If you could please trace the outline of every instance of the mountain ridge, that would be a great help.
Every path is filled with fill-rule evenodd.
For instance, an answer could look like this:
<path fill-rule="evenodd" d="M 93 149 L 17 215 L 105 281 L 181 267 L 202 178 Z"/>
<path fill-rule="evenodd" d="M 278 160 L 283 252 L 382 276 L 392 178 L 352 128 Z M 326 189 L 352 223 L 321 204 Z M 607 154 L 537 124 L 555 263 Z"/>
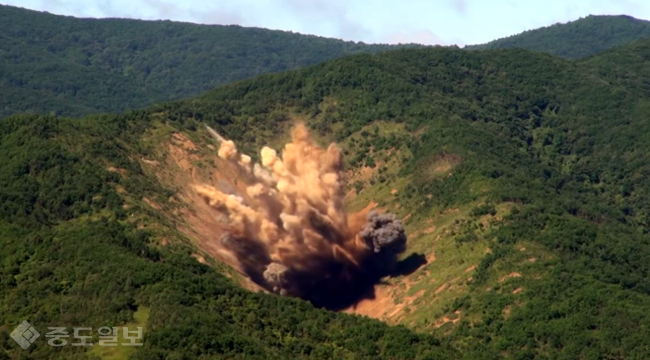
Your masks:
<path fill-rule="evenodd" d="M 638 19 L 628 15 L 590 15 L 580 19 L 525 31 L 521 33 L 495 40 L 482 44 L 465 46 L 467 50 L 490 50 L 506 48 L 520 48 L 535 51 L 545 52 L 554 55 L 573 60 L 593 56 L 607 49 L 645 38 L 650 37 L 650 21 Z"/>
<path fill-rule="evenodd" d="M 0 5 L 0 19 L 4 25 L 0 32 L 2 69 L 0 87 L 4 100 L 0 105 L 0 116 L 18 112 L 54 112 L 59 114 L 76 116 L 100 112 L 118 112 L 151 104 L 195 95 L 223 84 L 265 73 L 287 70 L 358 52 L 379 52 L 399 47 L 386 45 L 371 45 L 275 30 L 217 25 L 202 25 L 164 21 L 148 21 L 125 19 L 78 19 Z"/>
<path fill-rule="evenodd" d="M 78 18 L 51 14 L 2 5 L 0 9 L 0 18 L 5 26 L 0 30 L 1 60 L 0 80 L 0 117 L 20 112 L 45 113 L 67 116 L 80 116 L 93 113 L 118 112 L 144 107 L 154 103 L 191 97 L 219 86 L 265 73 L 285 71 L 356 53 L 376 53 L 420 45 L 393 45 L 357 43 L 289 32 L 231 25 L 202 25 L 164 20 L 152 21 L 112 18 L 108 19 Z M 574 59 L 583 58 L 650 34 L 648 22 L 620 16 L 590 16 L 570 23 L 533 30 L 486 44 L 465 47 L 469 50 L 521 47 Z"/>

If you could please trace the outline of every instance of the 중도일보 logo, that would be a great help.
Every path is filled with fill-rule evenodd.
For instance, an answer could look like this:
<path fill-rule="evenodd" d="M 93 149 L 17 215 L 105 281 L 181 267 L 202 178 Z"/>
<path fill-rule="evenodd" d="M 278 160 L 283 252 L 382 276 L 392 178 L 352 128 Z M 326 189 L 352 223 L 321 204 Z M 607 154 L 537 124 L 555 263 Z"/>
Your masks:
<path fill-rule="evenodd" d="M 105 346 L 109 347 L 122 346 L 142 346 L 143 331 L 142 327 L 133 328 L 125 327 L 101 327 L 97 329 L 98 339 L 97 343 L 92 342 L 94 332 L 92 327 L 47 327 L 48 331 L 44 335 L 47 339 L 47 344 L 54 347 L 71 346 Z M 25 321 L 18 325 L 10 335 L 22 349 L 28 349 L 41 335 L 29 322 Z"/>

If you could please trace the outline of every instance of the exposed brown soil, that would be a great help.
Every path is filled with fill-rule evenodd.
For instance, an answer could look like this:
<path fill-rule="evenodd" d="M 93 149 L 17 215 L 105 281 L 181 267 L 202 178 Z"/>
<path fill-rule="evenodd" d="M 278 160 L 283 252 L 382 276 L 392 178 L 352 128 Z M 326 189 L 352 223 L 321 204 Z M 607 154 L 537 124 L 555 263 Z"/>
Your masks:
<path fill-rule="evenodd" d="M 166 149 L 165 160 L 161 162 L 142 159 L 144 167 L 156 175 L 161 182 L 168 187 L 176 190 L 176 195 L 172 202 L 181 203 L 179 208 L 167 212 L 168 217 L 176 224 L 177 229 L 190 238 L 201 251 L 241 272 L 236 261 L 220 244 L 220 239 L 226 228 L 226 218 L 215 211 L 192 189 L 195 184 L 208 184 L 223 189 L 231 190 L 236 189 L 240 191 L 242 186 L 233 182 L 236 177 L 236 169 L 230 164 L 222 160 L 215 154 L 206 153 L 201 156 L 197 155 L 202 149 L 181 133 L 176 133 L 171 135 L 171 141 Z M 198 165 L 201 161 L 206 161 L 215 165 L 216 171 L 202 170 Z M 253 290 L 261 289 L 246 278 L 241 285 L 246 288 Z M 153 208 L 165 210 L 158 204 L 147 198 L 142 199 Z M 199 262 L 206 262 L 202 255 L 194 254 Z"/>
<path fill-rule="evenodd" d="M 143 201 L 156 210 L 160 211 L 161 209 L 160 205 L 146 197 L 145 198 L 144 196 Z"/>
<path fill-rule="evenodd" d="M 418 281 L 415 274 L 411 274 L 402 278 L 397 284 L 387 284 L 376 286 L 374 296 L 369 298 L 365 298 L 344 310 L 347 313 L 362 315 L 386 321 L 397 322 L 398 318 L 403 314 L 403 309 L 425 294 L 425 290 L 420 290 L 410 296 L 404 296 L 401 302 L 396 302 L 398 294 L 406 294 Z M 435 255 L 432 260 L 426 259 L 429 261 L 435 261 Z"/>
<path fill-rule="evenodd" d="M 196 258 L 200 263 L 205 264 L 207 263 L 205 259 L 202 255 L 194 253 L 193 255 L 192 253 L 192 257 Z"/>
<path fill-rule="evenodd" d="M 396 303 L 396 297 L 397 293 L 406 293 L 414 283 L 409 277 L 405 277 L 403 282 L 406 286 L 405 290 L 400 290 L 398 285 L 384 285 L 375 287 L 375 293 L 373 298 L 368 298 L 364 299 L 344 310 L 346 313 L 362 315 L 386 321 L 395 322 L 403 312 L 404 308 L 410 305 L 417 299 L 425 294 L 425 290 L 420 290 L 410 296 L 405 296 L 400 303 Z"/>
<path fill-rule="evenodd" d="M 437 228 L 436 226 L 432 226 L 431 227 L 424 229 L 423 233 L 428 234 L 435 232 Z"/>
<path fill-rule="evenodd" d="M 366 166 L 356 169 L 347 171 L 346 176 L 350 182 L 359 181 L 365 182 L 370 180 L 376 173 L 379 168 L 379 164 L 373 168 Z"/>
<path fill-rule="evenodd" d="M 148 165 L 158 166 L 159 164 L 159 162 L 155 160 L 145 159 L 147 158 L 141 158 L 142 162 Z"/>
<path fill-rule="evenodd" d="M 438 228 L 434 225 L 424 229 L 414 231 L 410 236 L 411 238 L 415 238 L 420 236 L 424 234 L 430 234 L 436 231 L 437 229 Z M 405 217 L 404 221 L 406 219 Z"/>
<path fill-rule="evenodd" d="M 508 279 L 511 278 L 515 278 L 523 276 L 519 273 L 517 272 L 513 272 L 505 276 L 500 279 L 499 278 L 499 282 L 503 282 Z"/>
<path fill-rule="evenodd" d="M 356 304 L 344 310 L 344 312 L 382 319 L 387 312 L 393 310 L 396 305 L 392 294 L 393 286 L 376 286 L 375 289 L 374 298 L 368 299 L 363 299 Z"/>
<path fill-rule="evenodd" d="M 440 286 L 440 287 L 436 289 L 434 293 L 437 294 L 441 293 L 443 291 L 449 287 L 449 284 L 447 283 L 445 283 Z"/>
<path fill-rule="evenodd" d="M 221 244 L 220 239 L 227 229 L 227 218 L 212 209 L 193 189 L 193 185 L 207 184 L 228 192 L 245 193 L 245 184 L 235 181 L 239 176 L 238 171 L 235 167 L 219 158 L 213 148 L 203 148 L 198 146 L 185 136 L 177 133 L 172 135 L 169 144 L 164 150 L 164 156 L 156 157 L 159 161 L 142 159 L 143 168 L 156 175 L 163 185 L 175 191 L 176 195 L 171 199 L 174 204 L 173 209 L 165 205 L 158 204 L 147 198 L 142 199 L 149 205 L 166 213 L 177 229 L 190 239 L 199 250 L 194 256 L 199 261 L 205 263 L 208 255 L 218 261 L 226 264 L 243 274 L 235 258 L 226 251 Z M 416 274 L 400 279 L 402 285 L 379 285 L 374 288 L 374 298 L 362 300 L 343 311 L 347 312 L 395 322 L 404 314 L 404 309 L 426 293 L 421 290 L 410 296 L 403 296 L 399 304 L 395 304 L 397 297 L 407 292 L 416 281 Z M 369 180 L 375 173 L 377 168 L 364 167 L 357 171 L 348 173 L 349 178 L 355 180 Z M 245 276 L 236 277 L 242 287 L 255 291 L 265 291 Z M 378 204 L 372 202 L 361 211 L 367 211 L 377 208 Z M 436 231 L 437 227 L 431 225 L 422 231 L 428 234 Z M 427 262 L 437 261 L 434 252 L 426 257 Z M 352 189 L 345 196 L 349 199 L 357 195 Z M 440 292 L 450 287 L 450 283 L 445 283 L 436 293 Z M 168 241 L 164 239 L 160 245 L 167 245 Z M 410 218 L 412 214 L 407 214 L 403 220 Z M 456 208 L 447 211 L 458 211 Z M 202 163 L 208 166 L 198 166 Z M 459 321 L 453 318 L 451 322 Z"/>
<path fill-rule="evenodd" d="M 461 317 L 460 318 L 461 312 L 458 310 L 454 312 L 454 318 L 446 317 L 446 316 L 437 321 L 434 325 L 434 327 L 439 328 L 445 324 L 448 323 L 456 324 L 460 321 Z"/>
<path fill-rule="evenodd" d="M 357 195 L 356 191 L 354 189 L 350 189 L 345 195 L 344 200 L 347 202 L 351 201 L 355 199 Z"/>
<path fill-rule="evenodd" d="M 110 172 L 113 172 L 118 173 L 123 176 L 127 174 L 127 171 L 124 169 L 113 167 L 109 167 L 106 169 Z"/>
<path fill-rule="evenodd" d="M 362 213 L 366 213 L 374 209 L 378 206 L 378 203 L 374 202 L 370 202 L 365 208 L 360 211 Z"/>

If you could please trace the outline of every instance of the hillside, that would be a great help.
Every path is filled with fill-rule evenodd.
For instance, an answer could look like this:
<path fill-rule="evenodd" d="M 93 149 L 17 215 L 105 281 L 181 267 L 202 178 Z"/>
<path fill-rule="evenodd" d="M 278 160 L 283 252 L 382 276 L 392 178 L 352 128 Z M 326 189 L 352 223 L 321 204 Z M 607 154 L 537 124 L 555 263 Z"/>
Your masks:
<path fill-rule="evenodd" d="M 0 206 L 2 252 L 0 314 L 0 356 L 18 357 L 21 351 L 7 335 L 24 318 L 39 326 L 132 323 L 147 312 L 145 346 L 132 355 L 134 359 L 171 358 L 280 358 L 421 359 L 646 358 L 650 303 L 648 214 L 650 125 L 647 92 L 650 41 L 645 40 L 578 63 L 524 50 L 472 52 L 448 48 L 412 49 L 373 55 L 361 54 L 286 73 L 266 75 L 219 88 L 196 98 L 118 115 L 92 116 L 82 120 L 34 115 L 13 116 L 1 121 Z M 304 301 L 241 289 L 256 287 L 223 263 L 213 245 L 219 240 L 219 223 L 195 197 L 191 185 L 196 181 L 227 187 L 238 179 L 217 157 L 215 144 L 202 125 L 210 125 L 256 159 L 262 144 L 281 148 L 294 121 L 305 121 L 320 142 L 338 141 L 348 165 L 348 205 L 352 210 L 375 206 L 395 212 L 405 222 L 409 239 L 398 271 L 375 286 L 373 294 L 341 313 L 319 310 Z M 85 358 L 84 350 L 68 347 L 53 349 L 42 342 L 29 349 L 30 358 Z M 367 315 L 396 326 L 344 313 Z"/>
<path fill-rule="evenodd" d="M 584 18 L 569 22 L 527 31 L 523 33 L 492 41 L 485 44 L 468 46 L 465 49 L 478 50 L 513 48 L 518 48 L 547 53 L 569 59 L 579 59 L 589 57 L 608 49 L 650 37 L 650 22 L 634 18 L 630 16 L 597 16 L 591 15 Z"/>
<path fill-rule="evenodd" d="M 359 52 L 380 52 L 394 47 L 385 45 L 368 45 L 294 33 L 236 26 L 202 25 L 164 21 L 145 21 L 118 19 L 79 19 L 0 5 L 0 77 L 0 117 L 19 112 L 51 113 L 59 115 L 76 116 L 101 112 L 120 112 L 158 102 L 189 97 L 224 84 L 266 73 L 288 70 Z"/>

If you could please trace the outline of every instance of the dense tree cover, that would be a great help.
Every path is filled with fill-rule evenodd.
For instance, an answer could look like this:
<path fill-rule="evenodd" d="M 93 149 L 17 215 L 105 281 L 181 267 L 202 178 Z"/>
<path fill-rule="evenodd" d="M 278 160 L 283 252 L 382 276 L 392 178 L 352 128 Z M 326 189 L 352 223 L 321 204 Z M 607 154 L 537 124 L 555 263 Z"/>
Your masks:
<path fill-rule="evenodd" d="M 203 25 L 165 21 L 146 21 L 119 19 L 78 19 L 0 5 L 0 87 L 0 117 L 22 112 L 47 113 L 70 116 L 78 116 L 101 112 L 118 112 L 158 102 L 190 97 L 218 86 L 262 74 L 298 68 L 355 53 L 375 53 L 399 47 L 386 45 L 370 45 L 287 32 L 237 26 Z M 590 56 L 612 47 L 650 36 L 650 27 L 647 22 L 623 16 L 591 16 L 574 22 L 531 31 L 482 45 L 467 47 L 473 49 L 521 48 L 545 52 L 572 59 Z"/>
<path fill-rule="evenodd" d="M 119 326 L 128 322 L 139 306 L 151 307 L 144 347 L 136 354 L 135 359 L 203 359 L 212 358 L 245 359 L 330 358 L 353 359 L 452 359 L 457 357 L 450 348 L 431 336 L 416 334 L 402 327 L 390 327 L 377 321 L 319 310 L 300 300 L 253 293 L 240 288 L 213 268 L 200 263 L 190 256 L 193 248 L 178 242 L 165 247 L 154 246 L 149 229 L 139 229 L 126 219 L 147 212 L 144 208 L 124 208 L 118 185 L 132 197 L 168 195 L 156 182 L 145 177 L 133 155 L 138 152 L 138 138 L 149 124 L 149 113 L 134 112 L 124 116 L 100 116 L 79 120 L 34 115 L 9 117 L 0 123 L 0 205 L 0 333 L 0 359 L 86 359 L 85 349 L 69 346 L 54 348 L 40 340 L 27 350 L 20 349 L 8 335 L 25 318 L 43 334 L 47 326 Z M 117 166 L 129 174 L 126 178 L 108 170 L 108 166 Z"/>
<path fill-rule="evenodd" d="M 311 116 L 310 127 L 345 142 L 348 135 L 377 120 L 401 123 L 419 136 L 389 140 L 390 146 L 407 147 L 414 153 L 401 175 L 411 183 L 399 197 L 406 203 L 414 199 L 419 210 L 413 216 L 425 216 L 434 210 L 484 199 L 494 202 L 513 202 L 520 206 L 491 237 L 494 246 L 477 269 L 475 291 L 469 298 L 458 302 L 458 309 L 471 308 L 484 316 L 480 322 L 463 322 L 450 337 L 463 353 L 475 353 L 476 358 L 495 359 L 504 356 L 521 359 L 540 358 L 647 358 L 648 319 L 644 314 L 650 305 L 648 274 L 650 261 L 649 207 L 646 200 L 650 190 L 649 173 L 648 73 L 649 39 L 581 62 L 571 62 L 547 55 L 520 50 L 469 52 L 452 49 L 405 50 L 378 55 L 359 55 L 284 74 L 268 75 L 210 92 L 195 100 L 162 105 L 154 111 L 163 111 L 174 121 L 190 130 L 197 121 L 209 123 L 229 137 L 259 145 L 261 136 L 278 133 L 277 121 L 285 121 L 290 110 Z M 543 278 L 526 285 L 523 307 L 512 308 L 508 318 L 502 313 L 514 300 L 509 293 L 486 293 L 480 290 L 494 265 L 514 251 L 513 245 L 519 240 L 533 240 L 559 257 Z M 446 153 L 455 154 L 464 160 L 449 177 L 431 178 L 423 164 L 431 157 Z M 472 191 L 479 183 L 487 192 Z"/>
<path fill-rule="evenodd" d="M 50 116 L 11 116 L 0 123 L 0 212 L 2 306 L 0 340 L 7 349 L 0 357 L 69 358 L 84 356 L 69 347 L 57 352 L 41 345 L 24 354 L 8 338 L 8 331 L 25 317 L 41 324 L 124 323 L 139 306 L 152 307 L 145 347 L 134 356 L 139 359 L 226 358 L 378 358 L 559 359 L 648 358 L 650 291 L 650 236 L 648 229 L 650 178 L 648 75 L 650 39 L 578 63 L 519 49 L 477 52 L 446 48 L 403 50 L 376 55 L 361 54 L 285 73 L 265 75 L 219 88 L 196 99 L 156 105 L 147 110 L 75 120 Z M 117 184 L 136 197 L 159 197 L 162 203 L 169 194 L 154 180 L 146 177 L 135 160 L 146 151 L 138 141 L 153 119 L 192 133 L 204 123 L 251 148 L 280 133 L 292 112 L 302 115 L 319 134 L 346 142 L 351 134 L 378 120 L 401 124 L 414 134 L 382 139 L 375 145 L 409 149 L 412 153 L 400 175 L 409 185 L 398 196 L 417 218 L 438 210 L 482 200 L 489 204 L 507 201 L 518 205 L 491 236 L 492 249 L 476 269 L 474 290 L 454 306 L 480 314 L 480 319 L 462 322 L 444 337 L 414 334 L 403 328 L 392 328 L 373 321 L 318 310 L 301 301 L 243 291 L 212 269 L 193 260 L 188 246 L 154 247 L 146 230 L 138 230 L 126 220 L 133 214 L 148 213 L 146 208 L 123 209 Z M 556 259 L 536 281 L 527 284 L 516 307 L 510 291 L 482 292 L 493 268 L 512 253 L 519 240 L 533 241 L 554 254 Z M 451 176 L 431 178 L 423 164 L 440 154 L 452 154 L 460 159 Z M 107 170 L 109 165 L 126 169 L 131 176 L 119 176 Z M 488 205 L 473 212 L 477 216 L 491 210 Z"/>
<path fill-rule="evenodd" d="M 359 52 L 377 52 L 395 48 L 387 45 L 370 45 L 287 32 L 236 26 L 202 25 L 164 21 L 147 21 L 116 19 L 80 19 L 55 15 L 0 5 L 0 117 L 19 112 L 52 113 L 75 116 L 100 112 L 117 112 L 144 106 L 156 102 L 192 96 L 224 84 L 261 74 L 292 69 Z"/>
<path fill-rule="evenodd" d="M 523 33 L 492 41 L 485 44 L 468 46 L 466 49 L 478 50 L 512 48 L 518 48 L 543 52 L 569 59 L 580 59 L 595 55 L 607 49 L 650 37 L 650 22 L 634 18 L 630 16 L 597 16 L 591 15 L 584 18 L 566 23 L 549 26 L 523 32 Z"/>

